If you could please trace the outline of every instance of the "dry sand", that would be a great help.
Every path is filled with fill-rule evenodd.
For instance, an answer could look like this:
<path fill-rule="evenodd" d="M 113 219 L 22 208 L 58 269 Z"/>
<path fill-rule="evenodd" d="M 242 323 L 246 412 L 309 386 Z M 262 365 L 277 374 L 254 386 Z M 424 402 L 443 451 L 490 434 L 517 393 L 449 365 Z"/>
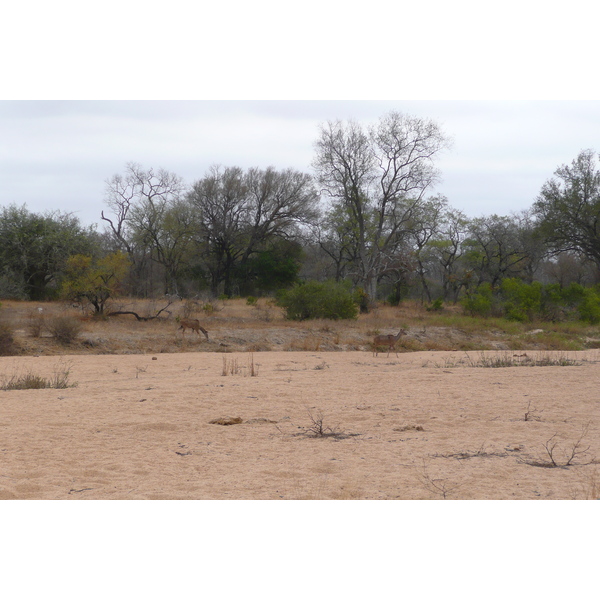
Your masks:
<path fill-rule="evenodd" d="M 567 354 L 581 363 L 577 366 L 479 368 L 468 365 L 480 361 L 483 353 L 421 352 L 373 356 L 370 352 L 334 352 L 194 353 L 113 356 L 0 357 L 0 381 L 29 372 L 47 377 L 69 369 L 70 388 L 0 392 L 0 499 L 579 499 L 600 497 L 600 352 L 588 351 Z M 315 438 L 309 430 L 321 417 L 327 435 Z M 210 421 L 225 418 L 240 418 L 241 423 L 224 426 Z M 559 466 L 549 469 L 549 447 Z"/>

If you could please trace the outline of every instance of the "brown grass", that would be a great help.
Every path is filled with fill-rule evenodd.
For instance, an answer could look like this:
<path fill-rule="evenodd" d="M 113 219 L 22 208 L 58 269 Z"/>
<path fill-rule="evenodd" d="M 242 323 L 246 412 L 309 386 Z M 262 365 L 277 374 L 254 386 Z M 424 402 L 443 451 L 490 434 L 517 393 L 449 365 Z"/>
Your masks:
<path fill-rule="evenodd" d="M 121 315 L 103 319 L 93 318 L 90 314 L 63 303 L 42 303 L 3 301 L 0 316 L 5 323 L 9 323 L 12 336 L 10 353 L 27 355 L 46 354 L 63 354 L 66 347 L 53 337 L 49 325 L 56 322 L 75 324 L 77 333 L 68 343 L 68 353 L 73 354 L 131 354 L 188 352 L 349 351 L 369 351 L 374 335 L 395 334 L 401 326 L 409 331 L 397 344 L 398 352 L 424 351 L 511 350 L 581 350 L 600 346 L 600 327 L 578 323 L 560 324 L 524 324 L 495 319 L 478 319 L 465 316 L 459 307 L 450 306 L 437 313 L 429 312 L 417 302 L 406 302 L 398 307 L 381 305 L 354 321 L 335 321 L 322 320 L 295 322 L 286 320 L 282 311 L 270 300 L 261 298 L 254 305 L 241 298 L 223 301 L 187 300 L 174 302 L 155 319 L 140 322 L 133 315 Z M 109 310 L 131 311 L 143 316 L 151 317 L 164 307 L 164 302 L 123 298 L 113 303 Z M 209 333 L 209 340 L 195 335 L 182 337 L 178 322 L 182 319 L 197 319 Z"/>

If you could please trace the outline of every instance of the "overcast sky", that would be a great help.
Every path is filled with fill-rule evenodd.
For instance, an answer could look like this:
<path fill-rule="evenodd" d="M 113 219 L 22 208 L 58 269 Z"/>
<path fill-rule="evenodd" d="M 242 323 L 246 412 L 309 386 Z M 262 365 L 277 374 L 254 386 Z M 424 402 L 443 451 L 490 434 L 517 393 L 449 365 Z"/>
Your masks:
<path fill-rule="evenodd" d="M 454 144 L 438 158 L 443 180 L 434 191 L 446 196 L 451 206 L 464 211 L 469 216 L 505 214 L 530 207 L 541 187 L 559 165 L 571 162 L 583 148 L 600 149 L 600 102 L 588 101 L 251 101 L 0 101 L 0 206 L 25 204 L 30 211 L 41 212 L 58 209 L 76 214 L 84 224 L 101 223 L 106 180 L 116 173 L 123 173 L 127 162 L 133 161 L 146 168 L 163 168 L 178 174 L 189 184 L 202 177 L 213 163 L 227 166 L 293 168 L 310 173 L 319 125 L 327 120 L 354 119 L 367 124 L 391 110 L 436 120 Z"/>
<path fill-rule="evenodd" d="M 445 195 L 451 205 L 471 216 L 508 213 L 531 207 L 543 184 L 561 164 L 570 163 L 582 149 L 600 150 L 600 94 L 597 73 L 596 23 L 588 0 L 574 0 L 566 7 L 526 0 L 506 0 L 501 6 L 465 0 L 405 4 L 374 0 L 359 10 L 348 10 L 347 2 L 305 0 L 301 10 L 267 0 L 204 4 L 196 10 L 182 0 L 174 0 L 160 12 L 134 0 L 108 1 L 101 12 L 67 0 L 51 3 L 37 3 L 33 19 L 29 3 L 9 4 L 0 49 L 4 58 L 0 89 L 0 206 L 26 204 L 30 211 L 62 210 L 76 213 L 85 224 L 100 223 L 106 180 L 123 171 L 127 162 L 173 171 L 190 184 L 203 176 L 211 165 L 292 168 L 309 172 L 319 125 L 327 120 L 352 118 L 367 124 L 391 109 L 436 120 L 455 144 L 437 160 L 443 179 L 433 192 Z"/>

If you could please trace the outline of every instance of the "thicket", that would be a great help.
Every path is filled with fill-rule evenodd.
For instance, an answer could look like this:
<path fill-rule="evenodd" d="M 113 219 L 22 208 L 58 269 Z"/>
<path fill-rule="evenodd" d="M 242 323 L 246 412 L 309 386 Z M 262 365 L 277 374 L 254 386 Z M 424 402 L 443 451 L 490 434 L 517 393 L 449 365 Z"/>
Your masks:
<path fill-rule="evenodd" d="M 299 321 L 310 319 L 356 319 L 358 315 L 358 300 L 352 293 L 349 286 L 331 281 L 325 282 L 310 281 L 295 286 L 287 290 L 281 290 L 277 295 L 277 304 L 286 310 L 286 318 Z"/>
<path fill-rule="evenodd" d="M 557 284 L 548 284 L 544 285 L 539 282 L 527 283 L 515 278 L 507 278 L 502 280 L 499 286 L 493 287 L 488 283 L 481 284 L 466 294 L 461 303 L 466 312 L 473 316 L 493 317 L 501 317 L 520 322 L 530 322 L 535 320 L 552 321 L 580 320 L 595 324 L 600 323 L 600 286 L 588 287 L 575 283 L 563 287 Z"/>

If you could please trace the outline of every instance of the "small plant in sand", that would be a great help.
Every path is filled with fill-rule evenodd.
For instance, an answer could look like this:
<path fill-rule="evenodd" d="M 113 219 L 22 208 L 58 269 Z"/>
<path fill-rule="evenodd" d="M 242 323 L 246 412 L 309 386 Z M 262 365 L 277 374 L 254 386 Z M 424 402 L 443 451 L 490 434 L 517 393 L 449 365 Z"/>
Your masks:
<path fill-rule="evenodd" d="M 303 435 L 310 437 L 321 438 L 332 438 L 338 440 L 359 435 L 361 434 L 349 434 L 339 429 L 339 426 L 332 426 L 325 424 L 325 416 L 322 410 L 318 409 L 313 413 L 311 410 L 307 409 L 308 415 L 311 422 L 309 426 L 305 427 Z"/>
<path fill-rule="evenodd" d="M 543 445 L 545 452 L 545 457 L 532 460 L 526 460 L 520 461 L 532 466 L 547 468 L 566 468 L 575 465 L 587 465 L 595 463 L 595 458 L 589 458 L 584 462 L 579 461 L 585 456 L 589 456 L 588 452 L 591 446 L 585 444 L 583 440 L 588 435 L 589 423 L 582 427 L 581 433 L 575 441 L 568 442 L 565 448 L 560 446 L 557 433 L 551 436 Z"/>
<path fill-rule="evenodd" d="M 255 377 L 258 376 L 258 366 L 254 363 L 253 352 L 248 359 L 247 367 L 240 366 L 236 358 L 229 360 L 225 357 L 223 357 L 222 376 L 237 375 L 243 374 L 245 376 Z"/>
<path fill-rule="evenodd" d="M 72 387 L 76 387 L 77 384 L 69 382 L 70 372 L 70 366 L 60 362 L 51 378 L 41 376 L 30 371 L 25 373 L 11 375 L 7 377 L 5 376 L 0 389 L 5 390 L 17 390 L 40 389 L 50 388 L 57 389 L 64 389 Z"/>
<path fill-rule="evenodd" d="M 524 421 L 541 421 L 541 417 L 538 413 L 537 409 L 536 408 L 531 406 L 531 401 L 529 401 L 524 416 Z M 542 412 L 544 411 L 539 411 Z"/>
<path fill-rule="evenodd" d="M 425 459 L 423 459 L 422 467 L 418 475 L 421 482 L 424 488 L 433 493 L 440 496 L 444 499 L 447 499 L 449 495 L 461 486 L 461 484 L 451 482 L 446 478 L 432 477 L 428 470 Z"/>

